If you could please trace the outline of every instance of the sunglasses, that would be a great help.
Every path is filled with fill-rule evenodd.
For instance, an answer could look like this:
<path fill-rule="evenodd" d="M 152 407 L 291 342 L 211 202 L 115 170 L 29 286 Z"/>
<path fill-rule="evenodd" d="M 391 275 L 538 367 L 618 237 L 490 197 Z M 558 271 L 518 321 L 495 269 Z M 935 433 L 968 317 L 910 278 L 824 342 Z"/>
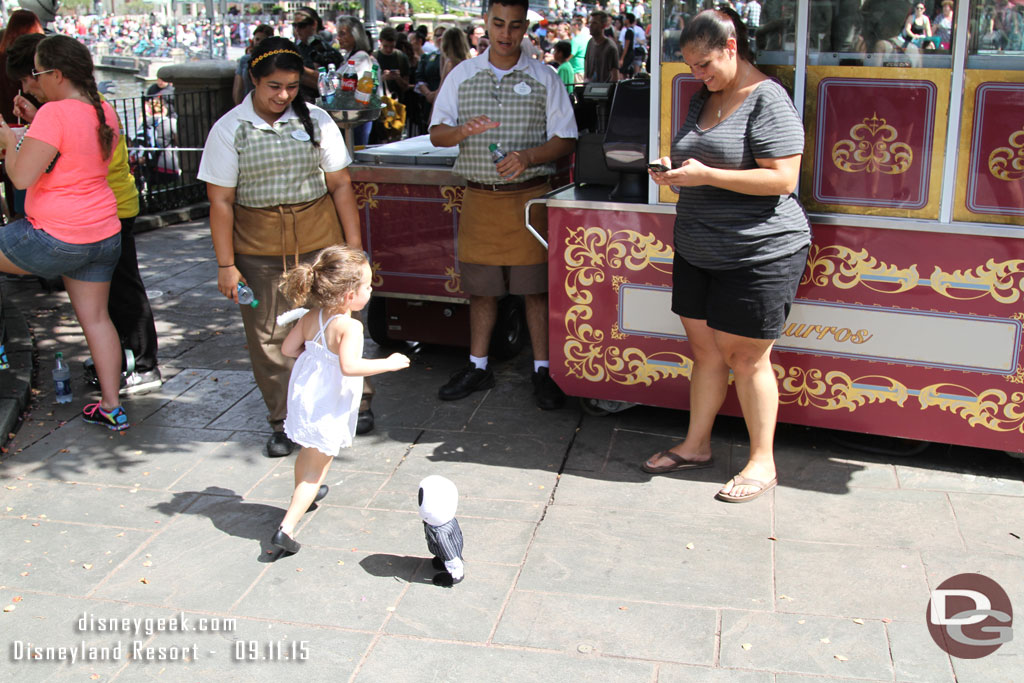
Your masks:
<path fill-rule="evenodd" d="M 50 69 L 38 72 L 33 69 L 31 70 L 31 74 L 35 79 L 42 75 L 56 71 L 55 67 L 54 69 Z"/>
<path fill-rule="evenodd" d="M 292 22 L 292 26 L 296 28 L 304 28 L 310 26 L 315 22 L 312 21 L 303 21 L 299 22 Z"/>

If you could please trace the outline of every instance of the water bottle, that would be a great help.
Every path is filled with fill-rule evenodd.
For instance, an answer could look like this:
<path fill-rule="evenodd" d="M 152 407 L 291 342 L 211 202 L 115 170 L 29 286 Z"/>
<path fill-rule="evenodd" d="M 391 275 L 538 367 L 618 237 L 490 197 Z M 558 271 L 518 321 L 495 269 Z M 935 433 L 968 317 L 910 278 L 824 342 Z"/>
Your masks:
<path fill-rule="evenodd" d="M 334 64 L 330 64 L 327 73 L 329 86 L 333 95 L 337 93 L 341 90 L 341 74 L 336 70 L 336 66 Z"/>
<path fill-rule="evenodd" d="M 240 280 L 237 285 L 237 289 L 238 303 L 241 305 L 248 305 L 255 309 L 260 302 L 255 298 L 253 290 L 243 283 Z"/>
<path fill-rule="evenodd" d="M 72 401 L 72 392 L 70 380 L 70 369 L 64 361 L 62 352 L 57 352 L 55 356 L 56 361 L 56 365 L 52 373 L 55 385 L 55 395 L 57 403 L 68 403 Z"/>
<path fill-rule="evenodd" d="M 324 101 L 326 103 L 332 93 L 330 92 L 327 71 L 323 66 L 318 69 L 318 77 L 317 86 L 319 94 Z"/>
<path fill-rule="evenodd" d="M 493 143 L 489 145 L 489 149 L 491 153 L 493 163 L 496 164 L 500 163 L 507 155 L 504 151 L 499 143 Z"/>

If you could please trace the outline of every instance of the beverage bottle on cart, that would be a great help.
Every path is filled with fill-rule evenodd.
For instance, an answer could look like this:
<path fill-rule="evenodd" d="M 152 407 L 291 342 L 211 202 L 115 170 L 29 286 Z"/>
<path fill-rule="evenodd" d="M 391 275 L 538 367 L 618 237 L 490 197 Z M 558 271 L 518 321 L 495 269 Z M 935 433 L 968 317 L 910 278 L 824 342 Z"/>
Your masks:
<path fill-rule="evenodd" d="M 355 97 L 356 102 L 361 106 L 368 106 L 370 102 L 374 87 L 372 72 L 367 69 L 359 79 L 356 86 Z"/>
<path fill-rule="evenodd" d="M 358 76 L 354 59 L 349 59 L 341 77 L 341 92 L 355 93 Z"/>
<path fill-rule="evenodd" d="M 341 81 L 341 77 L 334 64 L 330 64 L 327 73 L 327 78 L 329 86 L 333 95 L 336 95 L 340 89 Z"/>
<path fill-rule="evenodd" d="M 493 163 L 497 164 L 506 158 L 507 154 L 502 148 L 500 143 L 493 143 L 489 145 L 489 149 L 491 153 Z"/>
<path fill-rule="evenodd" d="M 380 87 L 380 68 L 378 63 L 375 60 L 372 66 L 373 92 L 378 92 Z"/>
<path fill-rule="evenodd" d="M 238 299 L 239 305 L 248 305 L 255 309 L 258 305 L 260 300 L 255 299 L 253 290 L 243 283 L 240 280 L 237 285 Z"/>
<path fill-rule="evenodd" d="M 330 98 L 331 92 L 329 86 L 327 71 L 324 67 L 319 67 L 318 72 L 317 88 L 320 95 L 326 104 Z"/>
<path fill-rule="evenodd" d="M 72 401 L 72 392 L 70 380 L 70 371 L 68 366 L 64 361 L 62 352 L 57 352 L 55 357 L 56 359 L 56 365 L 52 373 L 53 378 L 55 385 L 55 395 L 57 403 L 68 403 Z"/>

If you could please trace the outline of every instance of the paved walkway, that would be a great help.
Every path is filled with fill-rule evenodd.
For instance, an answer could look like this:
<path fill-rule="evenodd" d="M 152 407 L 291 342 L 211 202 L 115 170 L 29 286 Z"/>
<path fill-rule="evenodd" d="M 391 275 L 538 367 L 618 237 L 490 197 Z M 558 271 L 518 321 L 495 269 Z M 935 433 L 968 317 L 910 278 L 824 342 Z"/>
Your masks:
<path fill-rule="evenodd" d="M 1024 636 L 979 660 L 950 659 L 930 639 L 924 617 L 931 589 L 954 574 L 979 571 L 1002 584 L 1019 610 L 1024 608 L 1024 487 L 1021 462 L 999 453 L 933 445 L 915 458 L 865 456 L 834 445 L 826 431 L 782 426 L 777 439 L 781 487 L 750 505 L 716 503 L 712 494 L 745 460 L 745 434 L 738 420 L 720 419 L 713 469 L 653 478 L 636 467 L 646 455 L 670 445 L 684 433 L 686 414 L 640 407 L 602 419 L 582 414 L 575 404 L 551 413 L 540 413 L 529 398 L 526 356 L 497 367 L 498 387 L 453 404 L 436 401 L 436 389 L 463 360 L 463 351 L 419 349 L 409 370 L 380 377 L 375 405 L 379 428 L 337 459 L 328 477 L 331 493 L 300 527 L 301 553 L 278 560 L 267 542 L 291 496 L 292 458 L 267 459 L 261 450 L 267 434 L 262 402 L 251 378 L 238 313 L 218 295 L 206 223 L 195 222 L 140 235 L 139 251 L 158 320 L 165 385 L 161 391 L 125 402 L 134 427 L 119 436 L 75 418 L 85 400 L 80 381 L 71 406 L 55 406 L 49 379 L 53 350 L 65 351 L 77 376 L 87 353 L 66 298 L 24 281 L 7 285 L 34 332 L 42 369 L 31 411 L 0 464 L 0 631 L 8 654 L 0 678 L 10 680 L 317 681 L 690 681 L 787 683 L 844 680 L 899 681 L 1007 681 L 1024 678 Z M 431 472 L 449 476 L 461 489 L 459 517 L 466 539 L 467 579 L 453 589 L 434 588 L 416 502 L 417 482 Z M 107 647 L 112 661 L 34 661 L 28 647 Z M 121 619 L 141 620 L 139 632 L 100 630 Z M 154 622 L 183 614 L 187 631 L 169 630 L 178 621 Z"/>

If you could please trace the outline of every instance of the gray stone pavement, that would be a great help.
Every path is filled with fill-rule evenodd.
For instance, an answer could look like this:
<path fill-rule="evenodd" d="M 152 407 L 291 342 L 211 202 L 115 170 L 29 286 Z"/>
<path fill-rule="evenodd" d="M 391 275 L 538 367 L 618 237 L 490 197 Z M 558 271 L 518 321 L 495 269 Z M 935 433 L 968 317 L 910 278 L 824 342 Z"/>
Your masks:
<path fill-rule="evenodd" d="M 266 459 L 264 408 L 250 375 L 238 313 L 219 296 L 205 221 L 162 228 L 139 237 L 140 259 L 158 319 L 165 386 L 158 392 L 125 401 L 134 427 L 119 436 L 76 418 L 86 398 L 78 381 L 71 406 L 54 405 L 49 374 L 54 350 L 64 350 L 77 377 L 87 352 L 66 297 L 25 281 L 7 284 L 35 335 L 40 364 L 32 407 L 0 463 L 0 628 L 7 653 L 0 680 L 352 681 L 681 681 L 790 683 L 820 681 L 1010 681 L 1024 676 L 1024 637 L 979 660 L 949 659 L 929 637 L 924 616 L 931 589 L 954 574 L 977 571 L 999 581 L 1019 608 L 1024 607 L 1024 487 L 1021 462 L 1001 453 L 932 445 L 916 457 L 870 456 L 837 446 L 826 431 L 783 425 L 776 439 L 781 487 L 750 505 L 715 502 L 712 494 L 745 460 L 745 435 L 739 420 L 719 419 L 713 469 L 651 477 L 636 467 L 648 454 L 671 444 L 685 431 L 686 413 L 639 407 L 605 418 L 584 415 L 574 403 L 550 414 L 537 411 L 529 397 L 526 355 L 497 367 L 497 388 L 453 404 L 437 401 L 435 390 L 464 359 L 463 350 L 415 347 L 410 370 L 380 376 L 375 406 L 378 428 L 337 458 L 328 476 L 331 493 L 300 527 L 301 553 L 279 559 L 267 543 L 291 496 L 292 458 Z M 434 587 L 416 503 L 417 483 L 431 472 L 450 477 L 461 489 L 459 518 L 466 538 L 467 579 L 452 590 Z M 109 647 L 110 661 L 35 661 L 27 644 L 45 647 Z M 120 619 L 140 619 L 140 632 L 100 630 L 98 619 L 117 627 Z M 183 614 L 188 632 L 154 622 Z"/>

